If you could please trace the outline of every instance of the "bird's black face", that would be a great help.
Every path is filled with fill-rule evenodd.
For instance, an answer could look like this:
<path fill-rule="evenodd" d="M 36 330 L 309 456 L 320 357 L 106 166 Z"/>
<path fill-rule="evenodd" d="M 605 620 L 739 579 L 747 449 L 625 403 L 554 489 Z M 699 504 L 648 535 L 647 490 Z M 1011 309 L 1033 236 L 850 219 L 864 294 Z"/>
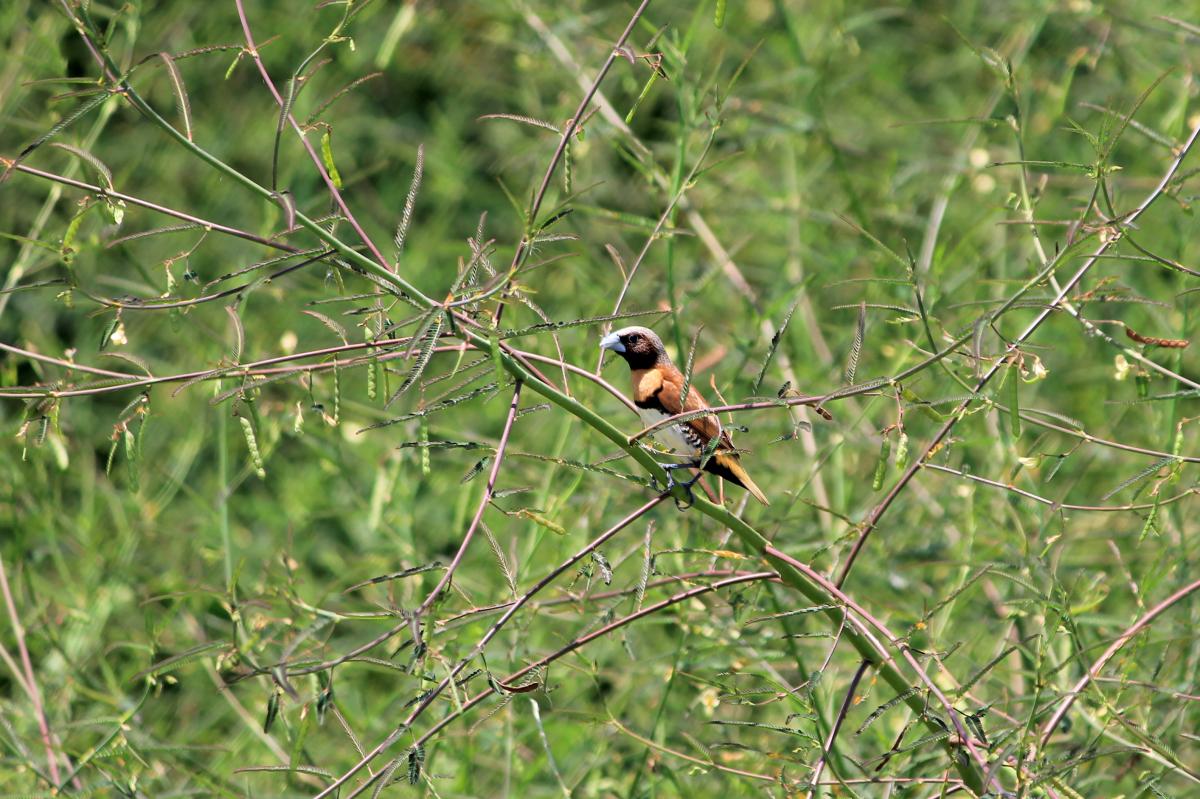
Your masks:
<path fill-rule="evenodd" d="M 616 331 L 603 338 L 600 344 L 602 348 L 609 349 L 621 355 L 632 369 L 646 369 L 669 361 L 660 338 L 651 330 L 641 327 L 632 327 Z"/>

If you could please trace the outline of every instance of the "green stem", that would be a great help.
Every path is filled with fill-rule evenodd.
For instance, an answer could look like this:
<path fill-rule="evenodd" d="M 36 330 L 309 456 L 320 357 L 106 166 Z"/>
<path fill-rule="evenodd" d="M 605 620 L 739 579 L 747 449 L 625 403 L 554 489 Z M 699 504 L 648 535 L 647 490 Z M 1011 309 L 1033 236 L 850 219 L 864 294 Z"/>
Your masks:
<path fill-rule="evenodd" d="M 220 407 L 217 411 L 217 433 L 216 437 L 217 457 L 217 506 L 218 522 L 221 534 L 223 554 L 223 566 L 226 589 L 229 594 L 231 602 L 235 601 L 233 590 L 233 559 L 228 507 L 228 459 L 227 436 L 228 419 L 226 410 Z M 216 380 L 214 386 L 214 393 L 218 396 L 221 392 L 222 381 Z"/>
<path fill-rule="evenodd" d="M 538 379 L 501 347 L 498 339 L 492 340 L 464 325 L 458 325 L 459 334 L 490 354 L 499 347 L 499 358 L 505 370 L 532 390 L 581 420 L 622 449 L 661 482 L 665 483 L 667 476 L 661 465 L 643 448 L 630 442 L 622 432 L 594 411 Z M 723 507 L 696 496 L 693 506 L 696 510 L 732 530 L 749 550 L 754 551 L 777 569 L 783 582 L 816 604 L 840 604 L 832 593 L 768 550 L 769 543 L 763 535 Z M 116 81 L 120 91 L 137 109 L 183 147 L 220 172 L 265 199 L 274 202 L 278 195 L 234 169 L 197 145 L 151 108 L 122 77 Z M 303 214 L 296 211 L 294 219 L 355 266 L 428 308 L 442 305 L 426 296 L 398 275 L 358 252 Z M 908 692 L 912 683 L 891 663 L 882 661 L 868 637 L 848 627 L 843 634 L 861 656 L 875 664 L 879 673 L 898 694 Z M 947 750 L 967 785 L 977 794 L 984 788 L 983 778 L 973 763 L 959 756 L 947 746 Z M 925 712 L 923 697 L 914 694 L 906 702 L 935 734 L 943 732 L 943 728 Z M 227 584 L 232 583 L 232 561 L 227 520 L 222 526 L 225 549 L 225 568 Z M 104 50 L 97 47 L 96 51 L 112 76 L 121 74 Z M 834 626 L 841 626 L 843 611 L 831 608 L 824 613 Z M 688 501 L 688 489 L 675 485 L 671 493 L 676 499 Z M 72 15 L 80 31 L 94 47 L 95 41 L 78 18 Z M 227 457 L 222 437 L 219 453 L 219 464 Z M 225 420 L 222 413 L 217 431 L 222 432 Z M 227 512 L 222 501 L 221 513 Z"/>
<path fill-rule="evenodd" d="M 829 604 L 840 606 L 823 611 L 833 627 L 841 627 L 843 612 L 836 596 L 804 575 L 785 560 L 772 555 L 768 550 L 770 542 L 758 531 L 736 516 L 723 506 L 715 504 L 702 497 L 694 497 L 693 506 L 697 511 L 720 523 L 737 535 L 747 549 L 756 553 L 778 571 L 784 584 L 798 591 L 816 605 Z M 519 362 L 502 352 L 501 362 L 514 378 L 524 381 L 530 389 L 577 417 L 621 448 L 662 482 L 666 481 L 666 474 L 662 467 L 647 451 L 636 445 L 631 445 L 623 433 L 594 411 L 533 377 Z M 874 664 L 881 677 L 899 694 L 908 693 L 913 683 L 890 663 L 880 660 L 878 652 L 868 637 L 847 626 L 843 634 L 860 655 Z M 961 757 L 947 743 L 946 748 L 965 783 L 977 794 L 984 790 L 983 777 L 973 763 Z M 914 693 L 905 701 L 933 733 L 941 734 L 945 730 L 927 711 L 924 696 Z M 467 338 L 479 338 L 474 343 L 482 347 L 491 347 L 488 340 L 463 329 Z M 676 485 L 671 494 L 678 499 L 687 501 L 687 488 Z"/>
<path fill-rule="evenodd" d="M 131 86 L 126 77 L 122 76 L 116 80 L 119 92 L 140 112 L 186 149 L 221 173 L 267 200 L 275 202 L 279 195 L 233 168 L 195 143 L 154 110 Z M 338 252 L 343 257 L 359 268 L 428 307 L 438 304 L 405 279 L 360 253 L 323 228 L 314 220 L 299 211 L 294 211 L 294 220 Z M 103 48 L 95 46 L 95 40 L 80 20 L 72 16 L 81 35 L 95 47 L 95 51 L 109 73 L 114 76 L 122 74 Z"/>

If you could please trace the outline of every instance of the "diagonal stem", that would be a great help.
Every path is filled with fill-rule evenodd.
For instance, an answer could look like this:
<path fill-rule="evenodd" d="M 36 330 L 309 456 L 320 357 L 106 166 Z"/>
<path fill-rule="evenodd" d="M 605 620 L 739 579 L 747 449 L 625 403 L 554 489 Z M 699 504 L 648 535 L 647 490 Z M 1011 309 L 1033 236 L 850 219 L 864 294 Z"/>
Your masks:
<path fill-rule="evenodd" d="M 531 242 L 533 227 L 556 169 L 561 161 L 572 136 L 579 130 L 584 114 L 633 30 L 649 6 L 651 0 L 643 0 L 612 47 L 606 60 L 565 127 L 529 208 L 525 233 L 515 249 L 506 283 L 511 282 L 528 253 Z M 497 307 L 493 320 L 494 327 L 499 324 L 505 305 L 502 301 Z"/>
<path fill-rule="evenodd" d="M 88 28 L 80 17 L 76 16 L 67 0 L 59 1 L 89 50 L 105 75 L 105 79 L 140 113 L 150 120 L 180 145 L 224 175 L 263 198 L 274 202 L 278 195 L 199 146 L 160 115 L 134 89 L 127 79 L 123 77 L 107 53 L 96 45 Z M 377 282 L 385 283 L 393 292 L 402 294 L 427 308 L 440 305 L 382 263 L 367 257 L 343 242 L 311 218 L 297 210 L 294 214 L 295 222 L 338 251 L 341 256 Z"/>
<path fill-rule="evenodd" d="M 419 620 L 447 587 L 460 564 L 482 520 L 483 515 L 492 500 L 512 428 L 517 414 L 522 383 L 519 379 L 515 386 L 507 417 L 496 449 L 493 463 L 486 486 L 474 516 L 453 559 L 435 588 L 429 594 L 414 614 Z"/>
<path fill-rule="evenodd" d="M 1076 699 L 1090 682 L 1094 681 L 1104 667 L 1119 650 L 1160 615 L 1200 588 L 1200 580 L 1192 582 L 1165 599 L 1146 613 L 1120 635 L 1093 664 L 1065 696 L 1049 720 L 1043 725 L 1040 746 L 1044 749 L 1061 721 Z"/>
<path fill-rule="evenodd" d="M 287 115 L 287 119 L 308 153 L 337 206 L 352 228 L 380 265 L 386 268 L 388 263 L 372 240 L 361 226 L 325 168 L 320 157 L 289 109 Z M 282 110 L 285 106 L 285 101 L 276 88 L 262 60 L 255 43 L 245 10 L 243 0 L 234 0 L 247 46 L 247 51 L 255 63 L 266 86 Z"/>
<path fill-rule="evenodd" d="M 457 663 L 436 687 L 427 692 L 406 719 L 385 739 L 373 749 L 365 754 L 357 763 L 317 795 L 314 799 L 322 799 L 337 794 L 343 786 L 359 772 L 402 738 L 417 718 L 427 710 L 469 662 L 483 652 L 487 645 L 530 599 L 563 573 L 630 524 L 648 512 L 664 500 L 669 495 L 660 493 L 611 527 L 545 576 L 508 608 L 504 615 L 494 623 L 470 652 Z"/>
<path fill-rule="evenodd" d="M 946 713 L 957 735 L 958 741 L 965 748 L 978 771 L 963 759 L 958 758 L 949 742 L 945 744 L 953 762 L 974 793 L 981 794 L 995 777 L 980 777 L 987 770 L 987 759 L 979 750 L 964 727 L 953 705 L 912 653 L 905 642 L 895 635 L 879 620 L 820 573 L 767 544 L 766 556 L 773 565 L 782 564 L 781 575 L 787 577 L 785 569 L 802 576 L 822 592 L 822 597 L 833 597 L 852 612 L 845 617 L 851 622 L 843 633 L 863 658 L 875 663 L 881 675 L 898 694 L 909 693 L 910 686 L 895 661 L 867 627 L 874 628 L 898 651 Z M 927 725 L 935 732 L 944 732 L 944 728 L 928 716 L 922 700 L 913 694 L 904 702 L 920 715 Z M 836 609 L 829 609 L 826 614 L 839 615 Z M 876 652 L 884 654 L 884 660 L 877 660 Z"/>
<path fill-rule="evenodd" d="M 702 151 L 686 177 L 681 181 L 679 190 L 672 197 L 658 219 L 654 228 L 648 236 L 626 274 L 620 291 L 611 312 L 614 316 L 619 313 L 634 278 L 654 242 L 658 239 L 660 232 L 687 191 L 692 186 L 696 175 L 703 165 L 715 139 L 717 128 L 713 127 Z M 598 357 L 595 373 L 599 374 L 602 368 L 605 353 L 602 349 Z M 601 330 L 605 333 L 609 332 L 611 325 L 605 324 Z"/>
<path fill-rule="evenodd" d="M 842 567 L 836 585 L 843 585 L 868 538 L 898 496 L 923 466 L 925 461 L 944 441 L 983 389 L 1008 363 L 1008 355 L 1012 354 L 1054 313 L 1060 308 L 1070 293 L 1082 280 L 1092 268 L 1121 237 L 1119 230 L 1113 235 L 1102 239 L 1099 245 L 1057 292 L 1053 300 L 1044 307 L 1027 326 L 1006 348 L 1005 355 L 996 359 L 988 370 L 976 383 L 970 394 L 959 403 L 948 419 L 926 445 L 880 502 L 868 515 L 861 526 L 861 531 Z M 1141 215 L 1163 194 L 1200 136 L 1200 125 L 1196 126 L 1158 183 L 1146 197 L 1120 224 L 1122 228 L 1132 226 Z M 1068 250 L 1064 249 L 1047 267 L 1052 268 L 1062 259 Z"/>
<path fill-rule="evenodd" d="M 138 206 L 197 225 L 197 226 L 247 240 L 273 249 L 290 252 L 298 252 L 300 248 L 229 226 L 214 222 L 139 198 L 110 189 L 65 176 L 49 172 L 20 163 L 15 159 L 11 159 L 0 156 L 0 165 L 63 185 L 79 189 L 98 196 L 110 198 Z"/>
<path fill-rule="evenodd" d="M 806 799 L 813 799 L 817 791 L 824 767 L 832 750 L 836 738 L 844 722 L 854 698 L 857 687 L 872 662 L 864 658 L 860 663 L 858 668 L 852 678 L 837 716 L 831 729 L 808 783 L 812 786 L 806 795 Z"/>
<path fill-rule="evenodd" d="M 60 778 L 56 753 L 53 746 L 51 732 L 25 639 L 24 628 L 17 613 L 15 602 L 10 589 L 3 558 L 0 556 L 0 588 L 7 606 L 10 621 L 24 672 L 23 679 L 19 679 L 27 690 L 45 749 L 50 776 L 56 786 L 60 783 Z"/>

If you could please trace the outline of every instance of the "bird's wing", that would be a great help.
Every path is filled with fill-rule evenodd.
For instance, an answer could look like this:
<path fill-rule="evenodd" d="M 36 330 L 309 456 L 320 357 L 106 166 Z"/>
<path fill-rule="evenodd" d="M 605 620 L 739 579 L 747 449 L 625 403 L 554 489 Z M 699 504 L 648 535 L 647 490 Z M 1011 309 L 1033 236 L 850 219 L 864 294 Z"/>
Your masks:
<path fill-rule="evenodd" d="M 696 451 L 705 452 L 715 437 L 719 437 L 715 453 L 706 463 L 704 469 L 747 489 L 762 505 L 770 504 L 765 495 L 746 472 L 727 432 L 722 427 L 716 414 L 689 420 L 680 424 L 684 437 Z M 654 410 L 670 416 L 710 408 L 700 392 L 690 386 L 685 403 L 681 401 L 683 377 L 675 367 L 639 370 L 633 374 L 635 403 L 639 408 Z"/>
<path fill-rule="evenodd" d="M 676 369 L 664 374 L 661 390 L 657 392 L 657 397 L 664 411 L 672 415 L 697 411 L 710 407 L 701 394 L 694 386 L 689 386 L 686 402 L 681 403 L 681 396 L 683 385 L 683 375 Z M 704 451 L 715 436 L 720 438 L 718 449 L 733 449 L 732 442 L 727 432 L 723 429 L 716 414 L 688 420 L 682 424 L 691 433 L 695 435 L 699 443 L 698 449 Z"/>

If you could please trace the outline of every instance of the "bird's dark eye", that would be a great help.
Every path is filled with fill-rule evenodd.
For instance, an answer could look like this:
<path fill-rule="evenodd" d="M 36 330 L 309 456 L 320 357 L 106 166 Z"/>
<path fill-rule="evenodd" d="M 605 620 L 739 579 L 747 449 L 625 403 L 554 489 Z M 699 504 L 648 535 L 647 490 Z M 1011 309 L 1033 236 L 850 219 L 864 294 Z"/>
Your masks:
<path fill-rule="evenodd" d="M 637 344 L 640 339 L 640 335 L 635 333 L 630 335 L 628 339 L 630 344 Z"/>

